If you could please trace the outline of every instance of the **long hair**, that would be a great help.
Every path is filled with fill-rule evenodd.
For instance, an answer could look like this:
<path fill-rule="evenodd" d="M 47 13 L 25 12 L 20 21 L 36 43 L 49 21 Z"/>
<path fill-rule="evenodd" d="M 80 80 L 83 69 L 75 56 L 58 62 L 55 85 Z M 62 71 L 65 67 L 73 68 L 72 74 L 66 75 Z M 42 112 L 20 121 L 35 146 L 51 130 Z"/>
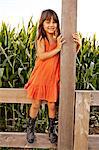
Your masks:
<path fill-rule="evenodd" d="M 41 16 L 39 21 L 38 30 L 38 34 L 37 39 L 41 38 L 39 37 L 46 38 L 47 40 L 47 36 L 45 31 L 43 27 L 43 22 L 46 20 L 51 20 L 51 17 L 53 17 L 53 19 L 55 22 L 56 24 L 57 22 L 57 37 L 60 33 L 60 29 L 59 20 L 57 15 L 56 12 L 50 9 L 45 9 L 47 10 L 42 11 Z"/>

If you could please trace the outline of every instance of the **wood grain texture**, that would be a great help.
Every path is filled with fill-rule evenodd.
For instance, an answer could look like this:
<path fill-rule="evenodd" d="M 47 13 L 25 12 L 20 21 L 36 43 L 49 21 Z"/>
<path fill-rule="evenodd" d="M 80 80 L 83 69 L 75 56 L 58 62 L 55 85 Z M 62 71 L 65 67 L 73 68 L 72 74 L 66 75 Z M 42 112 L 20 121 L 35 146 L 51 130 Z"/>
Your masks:
<path fill-rule="evenodd" d="M 56 150 L 57 149 L 57 145 L 53 144 L 50 143 L 48 139 L 48 135 L 47 134 L 43 134 L 37 133 L 36 136 L 36 142 L 33 144 L 29 144 L 26 139 L 26 133 L 16 132 L 0 132 L 0 147 L 9 147 L 18 148 L 18 150 L 22 148 L 26 149 L 35 148 L 48 148 L 54 150 Z M 99 150 L 99 135 L 89 135 L 88 138 L 88 150 Z M 84 148 L 83 150 L 85 150 Z"/>
<path fill-rule="evenodd" d="M 36 139 L 34 143 L 33 144 L 29 144 L 26 139 L 26 133 L 16 132 L 0 132 L 0 147 L 13 147 L 17 148 L 15 147 L 20 148 L 51 148 L 56 149 L 56 145 L 55 144 L 51 144 L 48 138 L 48 134 L 43 134 L 37 133 L 36 135 Z"/>
<path fill-rule="evenodd" d="M 89 135 L 88 138 L 88 150 L 99 150 L 99 135 Z"/>
<path fill-rule="evenodd" d="M 31 103 L 31 100 L 27 98 L 27 96 L 26 91 L 22 88 L 0 88 L 0 103 L 25 103 L 23 104 L 27 103 L 27 104 Z M 97 90 L 98 91 L 94 91 L 86 90 L 88 91 L 84 90 L 75 90 L 76 95 L 78 93 L 90 93 L 91 97 L 90 104 L 90 106 L 98 106 L 99 104 L 99 91 Z"/>
<path fill-rule="evenodd" d="M 88 141 L 89 125 L 89 121 L 90 105 L 90 100 L 91 96 L 90 93 L 77 93 L 76 96 L 76 100 L 75 115 L 75 123 L 74 138 L 74 150 L 88 150 Z"/>
<path fill-rule="evenodd" d="M 75 64 L 76 58 L 76 50 L 75 45 L 73 41 L 72 35 L 75 31 L 76 33 L 77 15 L 77 0 L 62 0 L 62 13 L 61 20 L 62 34 L 66 42 L 63 46 L 63 48 L 61 52 L 61 56 L 60 61 L 61 59 L 60 66 L 60 88 L 59 115 L 59 133 L 58 146 L 58 150 L 73 150 L 73 139 L 74 121 L 74 110 L 75 92 L 75 68 L 76 68 Z"/>
<path fill-rule="evenodd" d="M 31 100 L 27 98 L 27 96 L 26 91 L 22 88 L 23 89 L 19 88 L 0 88 L 0 102 L 3 103 L 31 103 Z"/>

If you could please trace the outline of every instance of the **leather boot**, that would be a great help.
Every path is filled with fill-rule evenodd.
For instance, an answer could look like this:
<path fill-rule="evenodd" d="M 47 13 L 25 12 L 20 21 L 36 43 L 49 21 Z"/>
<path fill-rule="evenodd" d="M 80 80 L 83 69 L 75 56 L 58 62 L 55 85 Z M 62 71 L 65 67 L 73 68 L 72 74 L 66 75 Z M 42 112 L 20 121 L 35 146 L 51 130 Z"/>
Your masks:
<path fill-rule="evenodd" d="M 55 132 L 55 118 L 49 118 L 49 139 L 51 143 L 56 143 L 58 138 Z"/>
<path fill-rule="evenodd" d="M 35 126 L 36 118 L 33 118 L 29 117 L 27 124 L 27 140 L 29 143 L 33 143 L 35 139 L 34 130 L 35 130 Z"/>

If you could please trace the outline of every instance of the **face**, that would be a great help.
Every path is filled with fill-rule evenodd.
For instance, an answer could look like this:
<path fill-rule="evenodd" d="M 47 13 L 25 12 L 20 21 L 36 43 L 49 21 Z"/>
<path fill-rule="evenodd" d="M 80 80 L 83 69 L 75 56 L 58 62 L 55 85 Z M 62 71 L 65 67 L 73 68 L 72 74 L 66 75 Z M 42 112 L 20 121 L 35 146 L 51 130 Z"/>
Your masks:
<path fill-rule="evenodd" d="M 45 20 L 43 23 L 43 27 L 47 35 L 48 34 L 54 34 L 57 28 L 57 24 L 53 19 L 53 18 L 52 16 L 50 20 Z"/>

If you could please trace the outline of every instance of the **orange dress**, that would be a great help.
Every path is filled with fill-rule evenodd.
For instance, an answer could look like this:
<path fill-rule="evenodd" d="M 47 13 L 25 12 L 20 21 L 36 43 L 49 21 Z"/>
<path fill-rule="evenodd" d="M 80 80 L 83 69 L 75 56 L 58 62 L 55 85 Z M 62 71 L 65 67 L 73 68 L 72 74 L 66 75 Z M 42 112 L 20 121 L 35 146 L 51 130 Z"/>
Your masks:
<path fill-rule="evenodd" d="M 42 60 L 39 58 L 36 59 L 34 68 L 27 83 L 26 83 L 24 88 L 26 89 L 27 93 L 27 97 L 31 99 L 41 100 L 45 100 L 49 102 L 56 102 L 58 98 L 59 90 L 60 71 L 60 57 L 59 53 L 54 56 L 45 60 Z M 47 52 L 53 50 L 55 47 L 56 49 L 56 43 L 54 43 L 50 45 L 46 39 L 45 41 L 45 51 Z"/>

